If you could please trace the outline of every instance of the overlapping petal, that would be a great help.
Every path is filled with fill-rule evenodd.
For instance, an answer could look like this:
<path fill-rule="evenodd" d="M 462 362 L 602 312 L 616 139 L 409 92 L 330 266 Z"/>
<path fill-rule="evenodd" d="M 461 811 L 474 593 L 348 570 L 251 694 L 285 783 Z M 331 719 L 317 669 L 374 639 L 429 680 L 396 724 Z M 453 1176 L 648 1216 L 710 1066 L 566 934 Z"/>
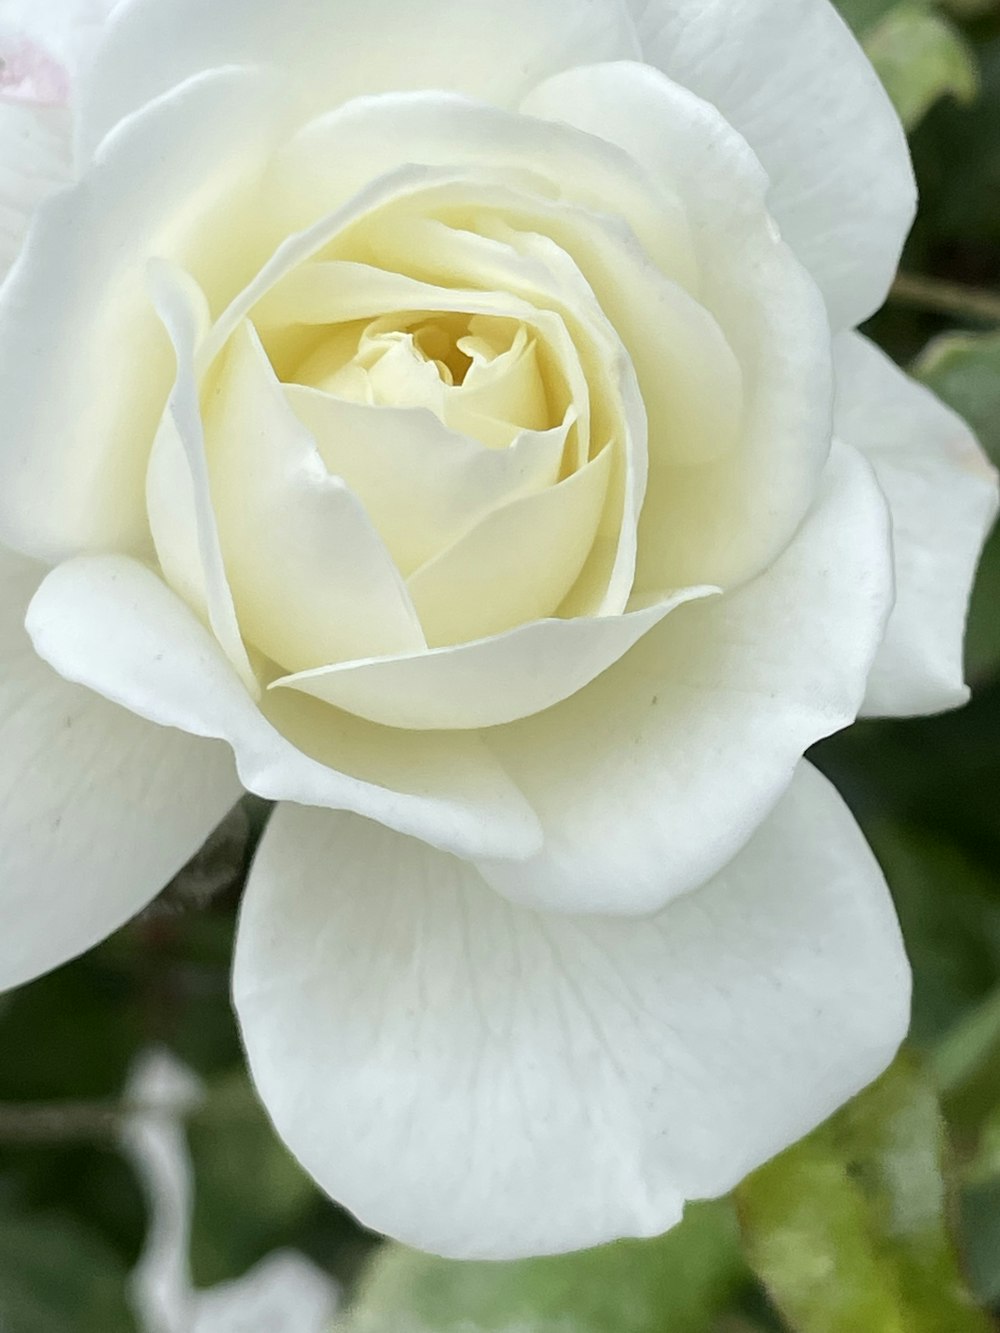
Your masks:
<path fill-rule="evenodd" d="M 83 179 L 41 206 L 15 267 L 0 293 L 0 386 L 7 446 L 0 455 L 0 533 L 11 546 L 48 561 L 87 550 L 149 550 L 143 486 L 149 451 L 173 375 L 172 349 L 146 290 L 146 265 L 156 255 L 187 265 L 212 299 L 260 265 L 252 231 L 244 228 L 234 242 L 224 205 L 237 206 L 256 179 L 276 121 L 274 80 L 253 72 L 228 70 L 191 81 L 152 104 L 109 139 Z"/>
<path fill-rule="evenodd" d="M 907 1027 L 908 975 L 897 925 L 881 872 L 847 810 L 823 778 L 803 764 L 786 796 L 737 859 L 706 886 L 649 918 L 552 917 L 513 907 L 489 890 L 471 866 L 358 819 L 285 805 L 276 810 L 251 873 L 238 930 L 234 998 L 254 1078 L 278 1131 L 318 1181 L 368 1225 L 421 1248 L 456 1257 L 506 1258 L 586 1247 L 624 1235 L 655 1235 L 679 1220 L 685 1199 L 724 1193 L 750 1170 L 818 1123 L 884 1068 Z"/>
<path fill-rule="evenodd" d="M 770 176 L 769 205 L 785 237 L 815 277 L 826 299 L 834 329 L 856 326 L 884 302 L 916 205 L 916 190 L 903 128 L 874 70 L 830 0 L 760 0 L 736 4 L 729 0 L 629 0 L 641 39 L 643 58 L 719 109 L 751 146 Z"/>
<path fill-rule="evenodd" d="M 649 607 L 618 616 L 543 619 L 494 637 L 409 656 L 352 662 L 284 677 L 272 682 L 271 688 L 291 688 L 384 725 L 421 730 L 493 727 L 538 713 L 575 694 L 628 652 L 648 631 L 681 604 L 719 592 L 712 587 L 688 588 Z"/>
<path fill-rule="evenodd" d="M 267 798 L 355 811 L 462 856 L 528 856 L 539 848 L 541 837 L 537 817 L 476 733 L 405 732 L 379 727 L 288 691 L 273 692 L 259 706 L 250 696 L 214 638 L 176 594 L 145 566 L 126 557 L 78 557 L 48 574 L 32 602 L 27 623 L 37 652 L 67 679 L 83 684 L 142 717 L 197 735 L 226 739 L 235 750 L 239 774 L 247 788 Z"/>
<path fill-rule="evenodd" d="M 817 740 L 849 724 L 857 715 L 893 598 L 887 509 L 870 468 L 856 452 L 840 447 L 833 452 L 816 505 L 790 547 L 768 571 L 739 590 L 677 608 L 614 667 L 571 699 L 539 715 L 486 733 L 489 745 L 539 813 L 546 837 L 541 852 L 524 864 L 481 866 L 485 879 L 515 901 L 564 912 L 645 913 L 704 882 L 738 851 L 782 794 L 802 753 Z"/>
<path fill-rule="evenodd" d="M 31 561 L 0 551 L 0 801 L 4 814 L 0 846 L 0 910 L 4 923 L 0 955 L 0 989 L 23 983 L 92 946 L 145 906 L 197 849 L 242 793 L 227 746 L 154 725 L 60 677 L 36 655 L 23 627 L 25 609 L 45 571 Z"/>
<path fill-rule="evenodd" d="M 474 7 L 461 0 L 439 0 L 429 12 L 405 0 L 371 0 L 363 6 L 331 5 L 324 0 L 212 0 L 129 0 L 118 6 L 82 98 L 79 134 L 81 151 L 87 155 L 121 119 L 167 89 L 200 72 L 234 63 L 272 65 L 291 74 L 305 114 L 331 108 L 357 95 L 417 88 L 438 88 L 472 94 L 505 106 L 513 103 L 533 83 L 556 71 L 584 61 L 636 57 L 639 46 L 625 0 L 577 0 L 568 8 L 559 0 L 478 0 Z"/>
<path fill-rule="evenodd" d="M 519 432 L 506 448 L 494 448 L 451 430 L 431 410 L 384 406 L 373 407 L 294 383 L 284 386 L 286 401 L 313 437 L 317 450 L 331 473 L 342 478 L 359 497 L 403 575 L 409 575 L 502 502 L 541 491 L 557 482 L 575 413 L 568 411 L 562 425 L 547 430 Z"/>
<path fill-rule="evenodd" d="M 663 587 L 663 571 L 670 570 L 675 584 L 705 580 L 725 585 L 758 573 L 785 547 L 810 504 L 828 451 L 832 391 L 827 314 L 818 291 L 778 233 L 767 205 L 767 179 L 756 156 L 714 107 L 651 68 L 626 62 L 569 70 L 534 89 L 521 106 L 526 113 L 565 123 L 607 140 L 630 154 L 652 181 L 677 191 L 688 211 L 700 277 L 696 293 L 731 347 L 739 366 L 742 409 L 738 439 L 724 438 L 713 448 L 690 448 L 683 467 L 672 466 L 677 454 L 651 425 L 650 474 L 641 527 L 637 590 L 652 593 Z"/>
<path fill-rule="evenodd" d="M 328 472 L 308 431 L 291 409 L 252 328 L 246 324 L 232 340 L 209 402 L 206 446 L 222 552 L 245 638 L 287 670 L 302 670 L 349 658 L 414 651 L 426 645 L 410 592 L 358 498 L 342 479 Z"/>
<path fill-rule="evenodd" d="M 963 638 L 970 593 L 981 548 L 997 513 L 997 475 L 965 422 L 932 394 L 895 367 L 888 357 L 860 335 L 844 334 L 835 343 L 837 386 L 836 431 L 869 459 L 888 501 L 892 523 L 896 593 L 895 606 L 870 677 L 864 711 L 869 714 L 903 716 L 936 712 L 963 704 L 969 698 L 963 672 Z"/>

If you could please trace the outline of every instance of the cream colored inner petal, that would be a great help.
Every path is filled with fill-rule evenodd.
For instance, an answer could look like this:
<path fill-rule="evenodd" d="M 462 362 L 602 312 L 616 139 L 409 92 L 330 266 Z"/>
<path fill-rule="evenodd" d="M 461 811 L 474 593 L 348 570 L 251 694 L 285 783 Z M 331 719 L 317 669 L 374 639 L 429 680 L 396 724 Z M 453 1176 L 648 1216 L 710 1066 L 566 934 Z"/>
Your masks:
<path fill-rule="evenodd" d="M 280 379 L 315 384 L 316 378 L 338 374 L 354 357 L 364 328 L 384 318 L 387 324 L 408 319 L 414 310 L 428 316 L 462 314 L 469 326 L 476 316 L 524 325 L 536 347 L 534 353 L 549 409 L 546 427 L 559 426 L 571 406 L 573 418 L 568 466 L 578 466 L 590 456 L 591 425 L 591 390 L 578 350 L 561 314 L 551 308 L 536 306 L 505 289 L 449 286 L 420 281 L 401 271 L 391 271 L 353 260 L 326 260 L 300 265 L 275 284 L 253 308 L 253 319 Z M 407 383 L 433 399 L 417 403 L 435 411 L 445 388 L 432 364 L 408 352 Z M 337 395 L 354 402 L 369 402 L 363 366 L 342 377 Z M 474 395 L 466 408 L 480 420 Z"/>
<path fill-rule="evenodd" d="M 410 656 L 501 636 L 538 620 L 619 616 L 631 607 L 656 605 L 684 585 L 665 564 L 634 597 L 640 525 L 650 466 L 654 494 L 692 466 L 725 465 L 740 441 L 743 401 L 741 369 L 716 321 L 679 285 L 663 275 L 622 220 L 571 205 L 535 171 L 502 169 L 466 180 L 460 171 L 415 167 L 375 185 L 359 200 L 287 245 L 252 290 L 233 302 L 204 343 L 202 366 L 218 366 L 205 380 L 208 460 L 223 552 L 241 627 L 249 643 L 291 675 L 343 664 Z"/>
<path fill-rule="evenodd" d="M 294 381 L 349 401 L 371 405 L 427 408 L 450 428 L 498 449 L 507 448 L 523 430 L 543 431 L 562 422 L 570 405 L 566 388 L 548 357 L 540 356 L 537 335 L 522 322 L 496 316 L 468 315 L 458 312 L 393 313 L 365 324 L 357 341 L 339 329 L 308 354 L 290 376 Z"/>
<path fill-rule="evenodd" d="M 431 648 L 486 637 L 555 613 L 581 573 L 594 540 L 606 497 L 613 450 L 609 446 L 595 459 L 561 483 L 505 505 L 485 517 L 477 526 L 407 579 L 407 587 Z"/>
<path fill-rule="evenodd" d="M 542 375 L 551 402 L 553 384 L 564 383 L 576 417 L 566 458 L 566 476 L 612 444 L 608 482 L 599 526 L 574 585 L 565 589 L 566 606 L 559 614 L 618 614 L 625 608 L 631 591 L 635 558 L 635 528 L 645 482 L 645 417 L 628 356 L 582 277 L 574 269 L 572 279 L 551 272 L 542 260 L 521 256 L 508 244 L 442 227 L 421 232 L 414 217 L 414 235 L 421 246 L 445 247 L 433 274 L 442 282 L 424 281 L 403 272 L 408 262 L 419 271 L 421 265 L 415 256 L 388 255 L 385 269 L 349 260 L 327 260 L 301 266 L 276 285 L 253 312 L 267 345 L 275 332 L 295 326 L 329 327 L 330 323 L 420 306 L 425 310 L 463 310 L 518 319 L 533 331 Z M 382 232 L 374 227 L 363 230 L 363 247 L 370 255 Z M 342 237 L 336 248 L 350 253 L 350 242 Z M 433 255 L 424 255 L 424 272 L 434 263 Z M 460 285 L 467 279 L 484 287 Z"/>
<path fill-rule="evenodd" d="M 337 253 L 350 253 L 356 243 L 383 268 L 403 272 L 436 286 L 475 284 L 509 293 L 533 307 L 555 311 L 568 329 L 590 390 L 591 414 L 588 455 L 578 454 L 577 466 L 609 442 L 615 445 L 610 482 L 599 532 L 581 574 L 560 611 L 562 615 L 617 614 L 625 608 L 632 588 L 636 557 L 636 530 L 646 484 L 647 417 L 630 354 L 597 298 L 597 293 L 570 253 L 549 238 L 513 229 L 504 219 L 507 213 L 523 218 L 537 214 L 538 226 L 547 225 L 546 201 L 527 199 L 512 189 L 487 184 L 470 187 L 459 204 L 437 187 L 408 200 L 405 211 L 389 206 L 353 239 L 349 232 L 337 242 Z M 634 282 L 629 294 L 633 300 L 648 300 Z M 670 350 L 661 336 L 656 347 L 666 360 Z"/>
<path fill-rule="evenodd" d="M 501 504 L 552 487 L 560 478 L 567 441 L 574 419 L 570 409 L 561 425 L 545 431 L 521 431 L 507 449 L 494 448 L 449 429 L 432 410 L 368 405 L 294 383 L 283 388 L 288 404 L 309 431 L 328 470 L 344 480 L 361 501 L 402 574 L 412 574 Z"/>
<path fill-rule="evenodd" d="M 310 436 L 288 404 L 252 328 L 246 323 L 233 339 L 206 414 L 206 448 L 223 554 L 241 626 L 248 640 L 285 669 L 298 670 L 355 658 L 419 650 L 426 643 L 401 575 L 359 500 L 342 480 L 328 472 Z"/>

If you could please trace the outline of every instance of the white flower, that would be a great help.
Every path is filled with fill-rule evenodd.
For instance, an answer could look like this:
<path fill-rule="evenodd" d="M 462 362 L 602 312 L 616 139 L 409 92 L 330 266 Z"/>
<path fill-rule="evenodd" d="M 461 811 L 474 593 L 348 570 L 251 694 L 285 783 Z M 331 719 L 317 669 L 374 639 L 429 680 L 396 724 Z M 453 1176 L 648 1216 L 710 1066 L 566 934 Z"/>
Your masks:
<path fill-rule="evenodd" d="M 367 0 L 134 0 L 117 8 L 76 91 L 74 183 L 39 208 L 0 298 L 0 534 L 14 552 L 4 563 L 2 981 L 16 984 L 85 948 L 143 906 L 247 787 L 279 802 L 248 883 L 237 944 L 234 994 L 255 1081 L 280 1133 L 321 1184 L 371 1226 L 441 1254 L 504 1257 L 665 1230 L 690 1198 L 722 1193 L 882 1071 L 907 1026 L 908 972 L 884 880 L 846 808 L 801 755 L 858 714 L 927 712 L 962 702 L 961 639 L 969 582 L 996 499 L 995 481 L 964 424 L 850 330 L 883 301 L 915 203 L 905 138 L 872 70 L 826 0 L 476 0 Z M 25 150 L 4 182 L 9 215 L 36 204 L 41 173 Z"/>

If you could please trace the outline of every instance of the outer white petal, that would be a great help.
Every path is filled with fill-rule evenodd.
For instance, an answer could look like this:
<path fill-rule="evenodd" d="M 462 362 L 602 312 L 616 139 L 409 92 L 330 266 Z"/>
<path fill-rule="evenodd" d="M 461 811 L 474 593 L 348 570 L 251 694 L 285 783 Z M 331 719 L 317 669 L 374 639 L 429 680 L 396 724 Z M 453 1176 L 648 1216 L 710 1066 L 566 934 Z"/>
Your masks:
<path fill-rule="evenodd" d="M 80 128 L 81 151 L 88 153 L 123 116 L 195 73 L 234 62 L 276 64 L 290 75 L 307 113 L 325 110 L 358 95 L 404 89 L 436 88 L 473 94 L 501 104 L 512 104 L 527 88 L 548 74 L 587 61 L 637 56 L 639 47 L 625 0 L 513 0 L 439 0 L 429 9 L 404 0 L 370 0 L 364 5 L 332 4 L 327 0 L 211 0 L 127 0 L 117 10 L 84 92 Z"/>
<path fill-rule="evenodd" d="M 904 132 L 875 71 L 829 0 L 630 0 L 647 60 L 719 108 L 755 151 L 773 181 L 769 204 L 786 238 L 815 277 L 825 295 L 834 329 L 857 325 L 883 303 L 915 210 L 916 191 Z"/>
<path fill-rule="evenodd" d="M 545 713 L 483 734 L 540 816 L 546 837 L 542 852 L 523 865 L 481 865 L 485 877 L 512 900 L 556 911 L 630 913 L 653 911 L 671 897 L 697 887 L 735 855 L 774 805 L 809 745 L 855 720 L 892 601 L 891 550 L 886 507 L 869 467 L 853 450 L 835 448 L 817 504 L 788 550 L 766 573 L 732 593 L 678 607 L 619 663 L 577 695 Z"/>
<path fill-rule="evenodd" d="M 5 276 L 19 253 L 31 216 L 42 201 L 69 178 L 69 123 L 67 115 L 61 108 L 43 108 L 0 101 L 0 281 Z"/>
<path fill-rule="evenodd" d="M 146 905 L 195 851 L 242 793 L 226 747 L 153 725 L 56 675 L 34 652 L 23 627 L 25 609 L 44 571 L 29 561 L 5 552 L 0 554 L 0 915 L 4 923 L 0 951 L 0 989 L 25 982 L 94 945 Z"/>
<path fill-rule="evenodd" d="M 65 677 L 86 685 L 141 716 L 197 735 L 226 739 L 233 747 L 244 786 L 268 798 L 356 811 L 463 856 L 527 856 L 537 851 L 542 836 L 533 811 L 476 734 L 408 733 L 376 726 L 284 690 L 265 697 L 267 715 L 254 703 L 214 639 L 183 602 L 148 568 L 129 558 L 110 556 L 73 559 L 48 575 L 32 602 L 26 622 L 37 651 Z"/>
<path fill-rule="evenodd" d="M 837 383 L 836 429 L 839 435 L 866 455 L 888 500 L 892 520 L 897 601 L 870 678 L 864 710 L 868 714 L 895 715 L 927 714 L 963 704 L 969 696 L 963 675 L 963 640 L 966 615 L 978 558 L 997 511 L 997 475 L 965 422 L 927 389 L 910 379 L 870 342 L 856 334 L 843 334 L 835 344 Z"/>
<path fill-rule="evenodd" d="M 684 1200 L 726 1193 L 749 1171 L 817 1124 L 885 1067 L 906 1030 L 909 974 L 884 879 L 850 814 L 826 780 L 804 764 L 787 795 L 737 859 L 710 883 L 651 918 L 549 917 L 513 907 L 489 891 L 470 866 L 358 819 L 280 806 L 266 833 L 244 897 L 235 958 L 235 1001 L 254 1078 L 280 1134 L 323 1187 L 370 1226 L 418 1247 L 457 1257 L 507 1258 L 591 1246 L 623 1235 L 657 1235 L 679 1220 Z"/>
<path fill-rule="evenodd" d="M 155 254 L 185 264 L 215 300 L 245 265 L 253 272 L 259 265 L 248 221 L 235 230 L 227 205 L 238 212 L 269 143 L 275 117 L 275 82 L 254 71 L 228 70 L 188 83 L 119 128 L 81 181 L 44 203 L 0 296 L 0 389 L 7 445 L 0 455 L 0 529 L 9 545 L 52 562 L 83 550 L 140 549 L 149 547 L 142 482 L 152 440 L 169 391 L 174 368 L 170 345 L 146 291 L 146 263 Z"/>

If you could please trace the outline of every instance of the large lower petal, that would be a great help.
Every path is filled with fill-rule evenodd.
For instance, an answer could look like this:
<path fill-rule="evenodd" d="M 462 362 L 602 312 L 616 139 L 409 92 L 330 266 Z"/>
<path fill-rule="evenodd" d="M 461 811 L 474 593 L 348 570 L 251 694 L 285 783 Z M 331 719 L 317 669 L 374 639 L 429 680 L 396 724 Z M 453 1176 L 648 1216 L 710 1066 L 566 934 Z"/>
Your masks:
<path fill-rule="evenodd" d="M 637 21 L 645 59 L 717 107 L 750 144 L 771 177 L 770 205 L 785 237 L 815 277 L 825 295 L 834 328 L 852 327 L 871 314 L 884 300 L 915 210 L 916 193 L 904 131 L 875 71 L 829 0 L 759 0 L 735 5 L 731 0 L 628 0 Z"/>
<path fill-rule="evenodd" d="M 486 879 L 515 901 L 558 911 L 645 912 L 702 883 L 738 851 L 776 802 L 808 746 L 855 719 L 892 600 L 891 548 L 885 504 L 869 467 L 853 450 L 835 450 L 816 506 L 785 554 L 764 574 L 736 591 L 679 607 L 617 664 L 573 698 L 533 718 L 485 732 L 490 746 L 539 814 L 546 835 L 543 850 L 525 864 L 481 866 Z"/>
<path fill-rule="evenodd" d="M 364 5 L 332 4 L 327 0 L 225 0 L 130 0 L 118 7 L 83 92 L 79 134 L 82 153 L 88 154 L 122 117 L 195 73 L 238 62 L 275 66 L 288 74 L 302 102 L 303 115 L 326 110 L 358 95 L 409 89 L 433 88 L 473 94 L 502 105 L 512 103 L 534 82 L 553 72 L 586 61 L 638 56 L 639 47 L 625 0 L 576 0 L 569 8 L 559 0 L 439 0 L 428 10 L 407 0 L 370 0 Z"/>
<path fill-rule="evenodd" d="M 966 615 L 978 558 L 997 511 L 997 475 L 965 422 L 928 390 L 910 379 L 870 342 L 856 334 L 843 334 L 836 342 L 837 403 L 835 430 L 869 459 L 889 504 L 893 533 L 896 603 L 870 677 L 864 712 L 879 715 L 927 714 L 963 704 L 969 697 L 963 674 L 963 641 Z"/>
<path fill-rule="evenodd" d="M 38 652 L 66 678 L 84 684 L 143 717 L 197 735 L 223 739 L 232 744 L 243 785 L 267 798 L 355 811 L 463 856 L 527 856 L 537 851 L 541 836 L 536 816 L 477 734 L 409 733 L 376 726 L 289 691 L 277 691 L 263 700 L 264 711 L 253 701 L 213 637 L 188 608 L 151 570 L 126 557 L 83 557 L 66 563 L 47 576 L 28 610 L 27 625 Z"/>
<path fill-rule="evenodd" d="M 899 933 L 882 874 L 847 809 L 825 779 L 804 764 L 787 795 L 738 858 L 710 883 L 651 918 L 552 917 L 513 907 L 488 889 L 471 866 L 361 820 L 285 806 L 276 811 L 251 873 L 238 932 L 233 992 L 253 1075 L 279 1133 L 324 1188 L 372 1227 L 423 1249 L 458 1257 L 504 1258 L 576 1249 L 627 1235 L 656 1235 L 679 1220 L 685 1199 L 723 1194 L 755 1167 L 809 1130 L 884 1069 L 907 1027 L 908 973 Z"/>
<path fill-rule="evenodd" d="M 4 923 L 0 948 L 0 989 L 23 983 L 96 944 L 148 903 L 201 844 L 242 792 L 227 747 L 149 723 L 59 676 L 36 655 L 23 628 L 25 609 L 44 571 L 33 563 L 5 552 L 0 555 L 0 806 L 4 812 L 0 839 L 0 913 Z"/>

